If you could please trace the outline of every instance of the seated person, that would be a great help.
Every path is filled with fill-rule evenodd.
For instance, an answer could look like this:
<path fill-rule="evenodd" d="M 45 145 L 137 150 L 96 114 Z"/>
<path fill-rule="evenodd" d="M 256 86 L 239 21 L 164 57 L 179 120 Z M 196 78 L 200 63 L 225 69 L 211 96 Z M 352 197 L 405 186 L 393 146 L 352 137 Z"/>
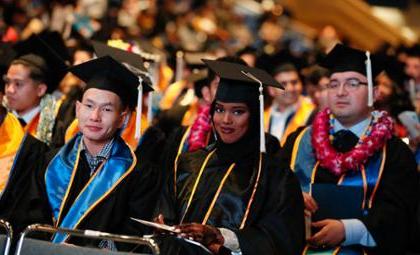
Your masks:
<path fill-rule="evenodd" d="M 128 107 L 132 107 L 136 102 L 138 81 L 137 77 L 122 65 L 108 56 L 92 60 L 71 68 L 71 72 L 87 83 L 82 100 L 76 104 L 76 115 L 79 121 L 80 133 L 58 150 L 48 153 L 44 161 L 33 175 L 33 182 L 26 191 L 26 195 L 22 200 L 18 212 L 26 211 L 27 215 L 22 218 L 20 226 L 35 223 L 45 223 L 64 228 L 75 229 L 91 229 L 119 234 L 138 235 L 143 235 L 144 231 L 131 221 L 130 217 L 150 219 L 154 208 L 155 192 L 159 186 L 148 169 L 139 164 L 134 153 L 118 134 L 118 130 L 123 123 Z M 88 241 L 69 237 L 63 234 L 56 234 L 53 238 L 53 243 L 69 243 L 107 247 L 109 243 L 103 242 Z"/>
<path fill-rule="evenodd" d="M 328 107 L 317 114 L 312 125 L 291 134 L 286 143 L 282 155 L 290 155 L 288 162 L 299 178 L 304 195 L 305 207 L 308 213 L 315 213 L 322 209 L 312 195 L 314 185 L 322 184 L 335 184 L 339 186 L 359 187 L 360 195 L 360 208 L 355 208 L 361 215 L 345 218 L 332 216 L 311 222 L 316 231 L 309 238 L 304 254 L 404 254 L 408 246 L 408 235 L 416 204 L 417 184 L 416 164 L 413 156 L 406 144 L 392 134 L 393 123 L 387 112 L 374 110 L 372 106 L 377 90 L 372 81 L 382 70 L 376 56 L 369 57 L 368 53 L 338 44 L 333 49 L 320 64 L 331 71 L 330 81 L 327 87 Z M 331 201 L 330 207 L 339 201 Z M 351 204 L 349 199 L 345 204 Z M 329 201 L 328 197 L 322 201 Z"/>
<path fill-rule="evenodd" d="M 260 119 L 259 90 L 254 81 L 241 74 L 240 69 L 249 70 L 246 66 L 227 62 L 206 60 L 207 65 L 221 77 L 214 101 L 211 106 L 210 115 L 218 141 L 202 149 L 182 154 L 179 160 L 175 187 L 171 187 L 173 182 L 168 182 L 159 207 L 161 214 L 156 220 L 175 224 L 181 235 L 201 243 L 215 254 L 223 254 L 233 252 L 233 254 L 299 254 L 304 244 L 303 203 L 300 189 L 296 178 L 288 168 L 280 165 L 277 154 L 272 153 L 273 149 L 269 146 L 266 151 L 260 145 L 265 143 L 260 131 Z M 173 244 L 166 246 L 164 241 L 162 251 L 166 254 L 199 254 L 186 251 L 177 251 Z M 278 140 L 268 135 L 271 139 L 267 144 L 273 143 L 278 145 Z M 272 77 L 267 84 L 277 84 Z"/>

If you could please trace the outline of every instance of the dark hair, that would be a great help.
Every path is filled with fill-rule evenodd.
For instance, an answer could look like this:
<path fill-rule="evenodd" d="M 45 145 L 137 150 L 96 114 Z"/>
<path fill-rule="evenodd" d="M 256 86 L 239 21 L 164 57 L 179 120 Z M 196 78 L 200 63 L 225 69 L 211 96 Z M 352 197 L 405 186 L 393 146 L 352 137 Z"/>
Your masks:
<path fill-rule="evenodd" d="M 274 76 L 280 73 L 289 72 L 293 72 L 293 71 L 299 74 L 298 70 L 294 64 L 290 63 L 284 63 L 275 68 L 273 72 L 273 76 Z"/>
<path fill-rule="evenodd" d="M 46 76 L 45 69 L 44 71 L 41 67 L 34 64 L 24 59 L 18 59 L 20 58 L 13 60 L 10 65 L 22 65 L 28 68 L 29 68 L 30 74 L 29 72 L 29 77 L 34 80 L 38 82 L 46 82 L 47 77 Z"/>
<path fill-rule="evenodd" d="M 316 65 L 311 67 L 306 70 L 304 75 L 305 77 L 305 84 L 311 84 L 317 86 L 320 80 L 324 77 L 329 77 L 330 75 L 330 73 L 328 69 Z"/>
<path fill-rule="evenodd" d="M 247 46 L 243 48 L 239 50 L 239 51 L 235 54 L 239 57 L 246 54 L 255 55 L 253 56 L 257 57 L 257 49 L 255 47 L 249 46 Z"/>
<path fill-rule="evenodd" d="M 209 82 L 208 78 L 203 78 L 205 79 L 201 79 L 194 82 L 194 91 L 195 95 L 199 98 L 202 98 L 203 96 L 201 91 L 203 87 L 208 87 L 210 84 L 212 80 L 210 81 Z"/>

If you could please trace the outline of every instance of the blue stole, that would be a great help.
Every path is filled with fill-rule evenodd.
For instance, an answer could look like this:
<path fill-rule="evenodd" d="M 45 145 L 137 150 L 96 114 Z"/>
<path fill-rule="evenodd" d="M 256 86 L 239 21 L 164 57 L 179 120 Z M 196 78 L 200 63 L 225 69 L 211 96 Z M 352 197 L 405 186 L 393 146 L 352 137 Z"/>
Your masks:
<path fill-rule="evenodd" d="M 364 196 L 363 203 L 361 206 L 364 215 L 368 215 L 368 211 L 371 207 L 375 196 L 376 190 L 380 182 L 384 166 L 386 155 L 386 146 L 384 146 L 382 150 L 374 154 L 362 168 L 357 171 L 351 171 L 341 176 L 339 183 L 336 185 L 344 185 L 362 187 L 364 190 Z M 290 167 L 294 171 L 300 182 L 302 191 L 310 193 L 311 189 L 311 185 L 315 179 L 316 173 L 318 169 L 318 163 L 315 156 L 311 142 L 312 127 L 307 127 L 299 134 L 294 143 Z M 349 255 L 364 254 L 360 248 L 356 248 L 341 246 L 343 247 L 337 247 L 333 250 L 328 250 L 312 251 L 307 247 L 303 253 L 304 254 L 330 254 Z"/>
<path fill-rule="evenodd" d="M 81 151 L 82 135 L 79 133 L 62 148 L 49 164 L 46 171 L 45 176 L 46 191 L 55 221 L 56 227 L 76 229 L 81 222 L 88 216 L 90 212 L 110 194 L 124 178 L 133 171 L 137 160 L 134 154 L 125 142 L 118 136 L 111 150 L 109 159 L 103 163 L 101 168 L 96 171 L 85 186 L 71 206 L 66 215 L 61 215 L 73 182 L 78 167 Z M 57 233 L 53 239 L 53 243 L 60 243 L 65 242 L 68 237 L 64 234 Z"/>

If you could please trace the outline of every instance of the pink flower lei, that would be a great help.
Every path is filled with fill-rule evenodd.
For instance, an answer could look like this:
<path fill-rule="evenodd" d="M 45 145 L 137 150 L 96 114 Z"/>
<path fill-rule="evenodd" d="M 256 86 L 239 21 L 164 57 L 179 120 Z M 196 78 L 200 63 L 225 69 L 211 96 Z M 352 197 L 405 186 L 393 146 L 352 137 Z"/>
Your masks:
<path fill-rule="evenodd" d="M 327 169 L 332 173 L 338 177 L 349 170 L 358 170 L 368 159 L 371 156 L 385 145 L 386 141 L 392 137 L 393 121 L 385 111 L 378 111 L 372 114 L 373 118 L 366 132 L 359 140 L 356 146 L 351 150 L 345 153 L 337 152 L 331 144 L 332 138 L 329 131 L 333 129 L 329 119 L 333 120 L 333 116 L 329 108 L 317 113 L 312 126 L 312 136 L 311 140 L 315 151 L 315 155 L 321 166 Z"/>

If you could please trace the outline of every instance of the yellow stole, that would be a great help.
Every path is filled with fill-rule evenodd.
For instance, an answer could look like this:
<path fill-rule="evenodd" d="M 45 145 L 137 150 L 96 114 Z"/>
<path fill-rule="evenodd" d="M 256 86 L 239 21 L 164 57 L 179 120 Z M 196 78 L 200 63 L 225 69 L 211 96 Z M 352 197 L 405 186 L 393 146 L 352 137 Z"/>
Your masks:
<path fill-rule="evenodd" d="M 11 113 L 7 113 L 3 122 L 0 126 L 0 192 L 4 189 L 8 179 L 11 167 L 12 167 L 15 156 L 19 148 L 21 142 L 24 136 L 24 130 L 21 125 L 18 119 Z"/>
<path fill-rule="evenodd" d="M 300 127 L 306 125 L 306 123 L 312 112 L 315 108 L 315 106 L 309 98 L 302 96 L 301 95 L 298 105 L 297 110 L 294 114 L 292 118 L 287 125 L 284 132 L 280 142 L 281 146 L 283 146 L 287 139 L 288 135 L 295 131 Z M 270 120 L 272 108 L 269 108 L 265 110 L 264 114 L 265 130 L 268 131 L 269 129 Z"/>
<path fill-rule="evenodd" d="M 163 110 L 167 110 L 171 108 L 174 104 L 174 103 L 178 98 L 185 87 L 186 85 L 186 81 L 184 80 L 180 80 L 170 85 L 165 92 L 164 96 L 163 97 L 160 102 L 160 109 Z"/>
<path fill-rule="evenodd" d="M 39 124 L 40 116 L 40 111 L 29 123 L 28 122 L 23 131 L 27 132 L 33 136 L 36 137 L 38 124 Z"/>
<path fill-rule="evenodd" d="M 197 116 L 198 110 L 198 100 L 196 100 L 191 104 L 190 104 L 189 108 L 186 113 L 185 113 L 183 117 L 182 122 L 181 124 L 184 126 L 191 126 L 194 122 Z"/>

